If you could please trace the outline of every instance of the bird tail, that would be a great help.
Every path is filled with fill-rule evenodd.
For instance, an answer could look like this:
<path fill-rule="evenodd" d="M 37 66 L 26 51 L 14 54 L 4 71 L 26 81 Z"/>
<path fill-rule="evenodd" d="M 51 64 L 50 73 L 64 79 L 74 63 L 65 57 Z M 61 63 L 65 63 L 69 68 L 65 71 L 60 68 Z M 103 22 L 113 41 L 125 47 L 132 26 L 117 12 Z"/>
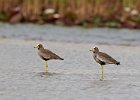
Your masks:
<path fill-rule="evenodd" d="M 117 62 L 116 65 L 120 65 L 120 62 Z"/>
<path fill-rule="evenodd" d="M 59 58 L 61 60 L 65 60 L 63 58 Z"/>

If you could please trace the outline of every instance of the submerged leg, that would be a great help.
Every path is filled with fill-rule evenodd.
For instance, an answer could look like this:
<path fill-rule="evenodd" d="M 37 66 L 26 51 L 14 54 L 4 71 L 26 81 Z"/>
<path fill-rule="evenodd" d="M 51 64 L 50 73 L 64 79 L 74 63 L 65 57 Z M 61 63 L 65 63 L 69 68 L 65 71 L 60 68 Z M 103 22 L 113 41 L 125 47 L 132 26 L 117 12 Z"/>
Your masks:
<path fill-rule="evenodd" d="M 101 65 L 102 71 L 101 80 L 104 80 L 104 67 L 105 66 Z"/>
<path fill-rule="evenodd" d="M 48 71 L 48 62 L 46 60 L 46 66 L 45 64 L 46 70 L 47 73 Z"/>

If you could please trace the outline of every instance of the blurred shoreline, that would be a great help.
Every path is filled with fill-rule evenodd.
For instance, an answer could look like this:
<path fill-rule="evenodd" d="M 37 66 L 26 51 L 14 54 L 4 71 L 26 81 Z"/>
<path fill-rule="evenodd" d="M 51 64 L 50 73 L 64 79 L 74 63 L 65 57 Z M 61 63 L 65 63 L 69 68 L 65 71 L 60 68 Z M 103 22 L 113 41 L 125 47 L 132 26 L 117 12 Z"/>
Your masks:
<path fill-rule="evenodd" d="M 0 0 L 0 21 L 4 22 L 8 22 L 12 24 L 21 23 L 25 23 L 30 22 L 28 23 L 44 24 L 48 24 L 48 23 L 60 25 L 74 26 L 74 25 L 86 27 L 102 27 L 123 28 L 129 28 L 140 29 L 140 0 L 23 0 L 25 1 L 19 0 Z"/>

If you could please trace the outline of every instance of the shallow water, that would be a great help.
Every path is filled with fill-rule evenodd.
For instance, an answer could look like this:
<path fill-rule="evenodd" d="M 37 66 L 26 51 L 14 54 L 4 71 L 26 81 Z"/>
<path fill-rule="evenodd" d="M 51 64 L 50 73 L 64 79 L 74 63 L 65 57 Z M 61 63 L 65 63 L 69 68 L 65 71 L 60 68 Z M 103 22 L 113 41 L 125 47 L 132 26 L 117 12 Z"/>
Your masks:
<path fill-rule="evenodd" d="M 101 50 L 107 52 L 121 62 L 120 66 L 113 65 L 109 65 L 105 66 L 105 81 L 100 81 L 100 68 L 98 64 L 94 61 L 91 54 L 88 50 L 91 46 L 90 44 L 86 43 L 71 43 L 53 42 L 48 41 L 47 44 L 43 41 L 44 45 L 46 45 L 53 51 L 55 52 L 65 59 L 64 61 L 48 61 L 49 67 L 49 74 L 44 74 L 45 69 L 44 62 L 39 58 L 37 54 L 37 50 L 32 47 L 36 44 L 36 41 L 29 41 L 14 39 L 1 39 L 0 42 L 0 74 L 0 98 L 3 100 L 11 100 L 11 98 L 14 100 L 45 100 L 43 99 L 52 100 L 94 100 L 92 99 L 101 100 L 140 100 L 139 90 L 140 92 L 140 68 L 139 64 L 140 54 L 140 46 L 121 46 L 97 45 Z"/>
<path fill-rule="evenodd" d="M 121 29 L 117 29 L 101 28 L 96 28 L 86 29 L 78 27 L 65 27 L 49 25 L 42 25 L 24 24 L 20 24 L 12 25 L 0 23 L 0 36 L 3 37 L 10 37 L 28 39 L 38 40 L 53 41 L 69 42 L 76 43 L 92 43 L 93 45 L 96 44 L 107 44 L 126 45 L 140 45 L 140 30 Z"/>
<path fill-rule="evenodd" d="M 77 27 L 70 27 L 72 28 L 47 25 L 42 26 L 29 24 L 20 24 L 16 25 L 2 24 L 1 22 L 0 27 L 0 85 L 0 100 L 64 100 L 122 100 L 140 100 L 140 78 L 140 68 L 139 64 L 140 56 L 140 37 L 139 30 L 118 29 L 109 29 L 105 28 L 99 29 L 84 29 Z M 100 68 L 98 64 L 94 61 L 92 56 L 89 50 L 94 44 L 102 51 L 106 52 L 112 56 L 116 59 L 121 62 L 121 66 L 111 65 L 105 65 L 105 80 L 100 82 Z M 45 63 L 39 58 L 37 54 L 37 50 L 32 47 L 37 43 L 42 43 L 46 48 L 46 46 L 54 52 L 61 56 L 65 61 L 61 61 L 57 60 L 48 62 L 49 66 L 49 74 L 44 73 L 45 69 Z"/>

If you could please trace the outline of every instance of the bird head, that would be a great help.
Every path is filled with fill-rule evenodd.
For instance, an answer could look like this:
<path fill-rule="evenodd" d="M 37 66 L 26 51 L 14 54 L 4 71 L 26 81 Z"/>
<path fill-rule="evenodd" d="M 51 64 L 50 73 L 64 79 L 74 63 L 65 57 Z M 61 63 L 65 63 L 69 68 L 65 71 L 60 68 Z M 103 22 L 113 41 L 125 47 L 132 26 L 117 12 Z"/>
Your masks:
<path fill-rule="evenodd" d="M 99 49 L 96 47 L 93 48 L 88 51 L 93 51 L 91 52 L 95 53 L 99 52 Z"/>
<path fill-rule="evenodd" d="M 41 44 L 37 44 L 37 45 L 33 47 L 39 49 L 44 47 L 43 46 L 42 44 Z"/>

